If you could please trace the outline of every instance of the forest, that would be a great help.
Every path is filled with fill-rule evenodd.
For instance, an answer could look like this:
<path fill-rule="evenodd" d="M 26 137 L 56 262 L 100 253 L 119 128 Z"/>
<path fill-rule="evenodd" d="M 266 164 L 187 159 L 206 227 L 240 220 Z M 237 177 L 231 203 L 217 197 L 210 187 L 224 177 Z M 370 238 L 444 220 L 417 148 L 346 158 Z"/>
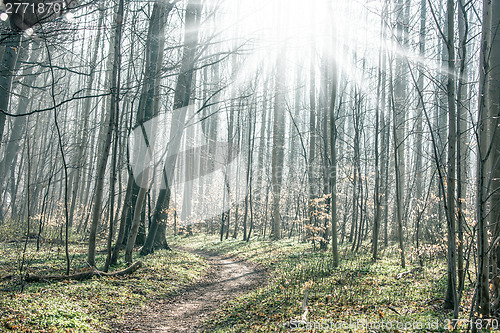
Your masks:
<path fill-rule="evenodd" d="M 500 0 L 0 0 L 0 332 L 391 332 L 500 331 Z"/>

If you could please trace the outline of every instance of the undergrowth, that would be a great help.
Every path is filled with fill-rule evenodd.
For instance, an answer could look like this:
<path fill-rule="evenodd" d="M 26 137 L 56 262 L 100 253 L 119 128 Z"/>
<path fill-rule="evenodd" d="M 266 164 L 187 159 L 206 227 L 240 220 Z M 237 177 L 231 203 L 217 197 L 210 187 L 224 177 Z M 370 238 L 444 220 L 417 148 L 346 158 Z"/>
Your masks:
<path fill-rule="evenodd" d="M 311 245 L 287 240 L 276 242 L 253 240 L 246 242 L 232 239 L 221 242 L 215 237 L 200 235 L 192 237 L 172 237 L 171 242 L 179 246 L 208 250 L 245 259 L 269 268 L 270 276 L 267 284 L 230 302 L 225 306 L 220 308 L 207 324 L 207 332 L 265 332 L 282 331 L 347 332 L 390 332 L 406 331 L 415 332 L 447 331 L 452 313 L 443 309 L 443 299 L 446 287 L 446 260 L 441 254 L 426 259 L 422 268 L 416 259 L 403 269 L 399 263 L 399 253 L 396 247 L 385 248 L 380 254 L 380 260 L 374 263 L 367 248 L 357 253 L 352 253 L 345 247 L 341 247 L 341 262 L 338 268 L 333 267 L 331 252 L 314 251 Z M 467 320 L 474 287 L 469 280 L 463 297 L 460 318 Z M 307 312 L 304 319 L 303 301 L 307 289 Z M 373 324 L 368 328 L 367 323 Z"/>
<path fill-rule="evenodd" d="M 143 309 L 150 303 L 160 298 L 167 298 L 183 287 L 196 282 L 206 273 L 209 266 L 199 257 L 185 252 L 167 251 L 158 251 L 154 254 L 141 258 L 145 265 L 133 274 L 122 277 L 96 277 L 83 281 L 68 280 L 59 282 L 53 282 L 22 284 L 22 280 L 18 277 L 20 264 L 22 257 L 19 244 L 12 243 L 0 245 L 0 278 L 13 275 L 15 277 L 0 281 L 0 332 L 100 332 L 111 331 L 114 325 L 124 321 Z M 63 250 L 58 246 L 45 245 L 40 252 L 35 252 L 35 245 L 30 243 L 26 257 L 27 272 L 34 274 L 64 274 L 65 263 Z M 71 246 L 72 267 L 77 271 L 86 270 L 86 246 L 83 244 Z M 105 252 L 101 250 L 96 257 L 97 267 L 102 267 L 105 259 Z M 126 268 L 125 263 L 120 263 L 109 271 Z"/>

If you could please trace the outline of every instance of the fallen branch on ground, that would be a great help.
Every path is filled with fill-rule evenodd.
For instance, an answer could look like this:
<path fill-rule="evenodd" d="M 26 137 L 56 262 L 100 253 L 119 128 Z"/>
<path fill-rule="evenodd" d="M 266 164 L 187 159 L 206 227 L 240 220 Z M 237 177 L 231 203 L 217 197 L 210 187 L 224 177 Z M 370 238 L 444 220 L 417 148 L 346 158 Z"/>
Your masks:
<path fill-rule="evenodd" d="M 70 275 L 49 275 L 45 276 L 31 275 L 27 274 L 25 281 L 28 282 L 53 281 L 74 280 L 81 280 L 88 279 L 94 276 L 100 276 L 98 277 L 106 276 L 110 277 L 122 276 L 133 273 L 143 265 L 142 261 L 136 261 L 135 263 L 128 267 L 122 270 L 114 272 L 108 273 L 100 271 L 99 272 L 96 268 L 86 272 L 82 272 Z"/>

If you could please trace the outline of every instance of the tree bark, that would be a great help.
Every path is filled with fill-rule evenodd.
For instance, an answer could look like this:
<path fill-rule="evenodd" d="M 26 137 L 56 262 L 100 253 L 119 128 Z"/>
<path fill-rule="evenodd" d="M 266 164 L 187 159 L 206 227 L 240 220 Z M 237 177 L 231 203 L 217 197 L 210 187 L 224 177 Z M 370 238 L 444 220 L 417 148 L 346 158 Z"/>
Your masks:
<path fill-rule="evenodd" d="M 285 86 L 284 80 L 285 70 L 284 66 L 285 60 L 285 53 L 283 49 L 277 59 L 277 63 L 275 89 L 275 98 L 273 110 L 274 117 L 273 122 L 273 134 L 272 157 L 272 178 L 271 176 L 273 198 L 272 205 L 272 238 L 276 240 L 281 239 L 281 223 L 280 208 L 281 188 L 283 176 L 284 148 L 284 135 L 285 131 L 284 112 L 285 107 L 284 84 Z"/>
<path fill-rule="evenodd" d="M 21 40 L 21 33 L 15 32 L 10 37 L 9 35 L 4 43 L 4 50 L 2 60 L 0 66 L 0 111 L 9 112 L 9 105 L 12 83 L 15 72 L 16 64 L 18 56 L 19 45 Z M 0 112 L 0 148 L 3 135 L 6 118 L 6 115 L 2 112 Z"/>
<path fill-rule="evenodd" d="M 448 101 L 448 164 L 447 187 L 447 220 L 448 242 L 448 276 L 447 289 L 445 303 L 445 308 L 454 309 L 454 318 L 458 319 L 458 306 L 456 276 L 456 227 L 455 204 L 456 160 L 456 98 L 455 71 L 454 14 L 454 0 L 447 0 L 447 16 L 448 34 L 447 38 L 448 60 L 448 83 L 447 87 Z"/>
<path fill-rule="evenodd" d="M 111 100 L 109 114 L 109 119 L 107 127 L 107 131 L 97 170 L 96 191 L 92 216 L 92 221 L 88 244 L 88 263 L 91 267 L 95 267 L 95 254 L 97 229 L 100 219 L 104 188 L 104 181 L 107 162 L 111 144 L 112 133 L 114 127 L 116 114 L 118 109 L 119 95 L 120 77 L 119 73 L 121 61 L 121 43 L 124 14 L 124 0 L 119 0 L 118 9 L 115 17 L 114 46 L 114 59 L 111 80 Z"/>
<path fill-rule="evenodd" d="M 173 104 L 174 112 L 170 134 L 169 150 L 167 160 L 165 163 L 163 173 L 165 188 L 161 189 L 157 200 L 151 225 L 144 245 L 141 250 L 142 255 L 148 254 L 152 252 L 154 243 L 157 236 L 157 232 L 160 226 L 160 215 L 163 210 L 169 208 L 170 194 L 169 181 L 173 178 L 176 161 L 181 139 L 188 106 L 191 96 L 191 86 L 193 78 L 194 67 L 196 59 L 196 52 L 198 41 L 198 30 L 200 22 L 201 9 L 201 5 L 199 1 L 189 0 L 186 7 L 185 19 L 184 48 L 180 72 L 177 80 Z M 164 239 L 166 248 L 169 246 Z"/>
<path fill-rule="evenodd" d="M 483 11 L 482 34 L 480 59 L 481 63 L 480 70 L 480 79 L 478 123 L 479 131 L 478 146 L 479 150 L 478 155 L 477 219 L 478 227 L 478 268 L 477 285 L 478 297 L 476 311 L 483 318 L 488 318 L 490 313 L 489 276 L 489 252 L 488 227 L 493 228 L 500 217 L 500 169 L 500 118 L 499 109 L 500 84 L 498 80 L 500 76 L 500 37 L 498 33 L 500 26 L 500 1 L 496 0 L 483 1 Z M 497 243 L 491 251 L 496 251 Z"/>

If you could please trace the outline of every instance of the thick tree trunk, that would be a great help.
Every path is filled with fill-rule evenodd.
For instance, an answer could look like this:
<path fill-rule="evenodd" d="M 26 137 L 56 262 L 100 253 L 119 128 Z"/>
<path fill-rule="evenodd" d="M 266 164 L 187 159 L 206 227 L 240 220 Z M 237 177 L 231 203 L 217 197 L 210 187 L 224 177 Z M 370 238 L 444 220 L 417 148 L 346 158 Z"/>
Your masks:
<path fill-rule="evenodd" d="M 170 195 L 169 182 L 173 177 L 178 152 L 180 145 L 188 106 L 191 96 L 191 87 L 196 57 L 196 50 L 198 42 L 198 30 L 200 22 L 201 10 L 201 5 L 199 1 L 193 0 L 189 0 L 186 7 L 185 20 L 184 48 L 180 71 L 177 81 L 174 96 L 174 101 L 173 105 L 174 111 L 170 133 L 170 139 L 168 156 L 164 166 L 163 174 L 165 187 L 160 190 L 158 199 L 156 204 L 155 211 L 145 243 L 140 253 L 144 255 L 152 252 L 154 243 L 156 239 L 160 221 L 160 212 L 169 208 Z M 163 240 L 167 248 L 169 247 L 165 240 Z"/>

